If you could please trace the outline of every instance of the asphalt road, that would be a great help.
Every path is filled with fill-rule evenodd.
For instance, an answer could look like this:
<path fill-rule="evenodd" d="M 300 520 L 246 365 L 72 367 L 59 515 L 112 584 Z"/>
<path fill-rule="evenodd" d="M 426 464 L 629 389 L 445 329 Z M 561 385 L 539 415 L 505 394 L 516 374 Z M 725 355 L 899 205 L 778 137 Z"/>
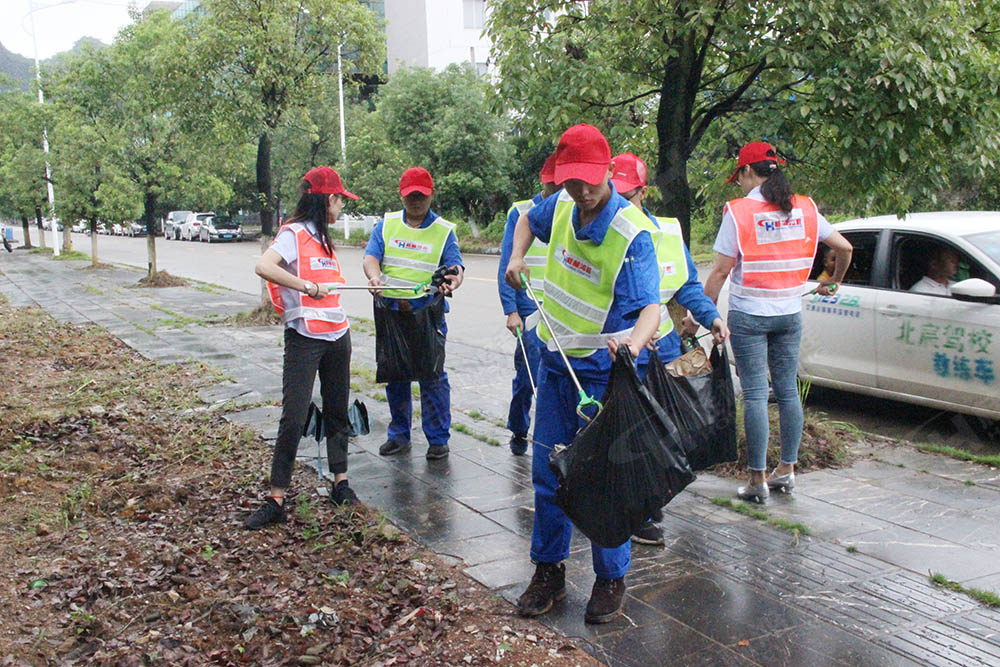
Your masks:
<path fill-rule="evenodd" d="M 829 415 L 830 419 L 854 423 L 864 430 L 896 439 L 900 438 L 996 452 L 1000 424 L 993 424 L 994 432 L 983 432 L 981 420 L 960 415 L 886 400 L 871 400 L 864 396 L 813 386 L 806 404 Z M 252 270 L 261 248 L 254 242 L 208 244 L 197 242 L 166 241 L 160 236 L 156 241 L 158 269 L 180 276 L 218 285 L 249 294 L 260 294 L 261 282 Z M 505 328 L 496 290 L 497 256 L 466 255 L 466 280 L 450 302 L 452 314 L 448 316 L 449 338 L 490 350 L 511 350 L 511 339 Z M 98 236 L 99 260 L 146 268 L 146 238 Z M 343 247 L 337 250 L 348 284 L 365 284 L 361 266 L 363 249 Z M 372 300 L 366 291 L 344 292 L 343 303 L 350 316 L 372 318 Z M 73 234 L 73 243 L 76 250 L 90 254 L 90 237 L 83 234 Z M 15 229 L 15 241 L 20 242 L 21 229 Z"/>

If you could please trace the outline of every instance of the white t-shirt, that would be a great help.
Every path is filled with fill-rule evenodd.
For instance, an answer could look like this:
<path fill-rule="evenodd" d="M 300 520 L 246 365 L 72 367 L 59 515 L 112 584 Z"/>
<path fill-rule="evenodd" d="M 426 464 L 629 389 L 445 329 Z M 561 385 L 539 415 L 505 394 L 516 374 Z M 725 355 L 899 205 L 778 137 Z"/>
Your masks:
<path fill-rule="evenodd" d="M 275 250 L 282 258 L 282 267 L 297 276 L 297 246 L 295 234 L 291 230 L 281 229 L 271 244 L 271 249 Z M 316 339 L 336 341 L 350 329 L 348 328 L 333 332 L 317 333 L 309 332 L 303 318 L 297 318 L 286 322 L 286 327 L 292 328 L 301 335 Z M 318 230 L 313 222 L 309 221 L 303 223 L 307 229 L 313 236 L 318 237 Z"/>
<path fill-rule="evenodd" d="M 783 299 L 757 299 L 750 297 L 729 294 L 729 309 L 762 316 L 777 316 L 797 313 L 801 311 L 802 301 L 800 296 Z M 727 204 L 723 218 L 713 249 L 716 253 L 736 258 L 736 263 L 731 272 L 731 280 L 742 280 L 742 254 L 739 247 L 736 223 Z M 822 242 L 832 234 L 834 229 L 821 213 L 817 212 L 818 232 L 818 241 Z M 746 198 L 758 201 L 766 201 L 758 186 L 747 193 Z"/>
<path fill-rule="evenodd" d="M 946 286 L 928 276 L 924 276 L 912 286 L 909 289 L 910 292 L 916 292 L 937 295 L 951 296 L 951 288 L 955 281 L 949 279 Z"/>

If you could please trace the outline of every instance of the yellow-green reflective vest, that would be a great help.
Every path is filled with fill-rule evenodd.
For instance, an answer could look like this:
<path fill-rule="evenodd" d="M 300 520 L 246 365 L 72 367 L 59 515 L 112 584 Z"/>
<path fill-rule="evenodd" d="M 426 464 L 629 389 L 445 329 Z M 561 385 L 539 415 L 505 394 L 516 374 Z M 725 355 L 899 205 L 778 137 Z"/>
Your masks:
<path fill-rule="evenodd" d="M 572 222 L 573 201 L 564 190 L 560 195 L 554 212 L 545 275 L 545 312 L 552 324 L 552 333 L 542 320 L 538 324 L 538 337 L 552 350 L 556 350 L 551 333 L 557 336 L 567 356 L 585 357 L 604 347 L 609 338 L 623 338 L 631 332 L 631 327 L 622 331 L 601 333 L 614 299 L 614 286 L 623 265 L 629 245 L 643 229 L 653 235 L 656 231 L 652 221 L 639 209 L 631 204 L 616 213 L 601 244 L 576 239 Z"/>
<path fill-rule="evenodd" d="M 404 221 L 403 210 L 385 214 L 382 230 L 384 245 L 384 255 L 382 261 L 382 282 L 391 289 L 383 289 L 383 295 L 390 298 L 411 299 L 423 297 L 425 293 L 412 291 L 415 286 L 431 280 L 433 273 L 439 266 L 446 242 L 455 225 L 441 218 L 436 218 L 427 228 L 413 228 Z"/>
<path fill-rule="evenodd" d="M 542 302 L 544 291 L 545 264 L 547 260 L 548 244 L 535 237 L 525 256 L 525 262 L 530 270 L 530 283 L 536 298 Z M 534 202 L 530 200 L 522 200 L 514 203 L 508 213 L 508 218 L 515 208 L 518 212 L 518 216 L 525 214 L 534 206 Z"/>
<path fill-rule="evenodd" d="M 657 331 L 657 338 L 667 335 L 675 328 L 666 305 L 677 291 L 688 281 L 688 268 L 680 224 L 676 218 L 656 217 L 658 229 L 654 236 L 654 241 L 660 272 L 660 282 L 661 324 Z"/>

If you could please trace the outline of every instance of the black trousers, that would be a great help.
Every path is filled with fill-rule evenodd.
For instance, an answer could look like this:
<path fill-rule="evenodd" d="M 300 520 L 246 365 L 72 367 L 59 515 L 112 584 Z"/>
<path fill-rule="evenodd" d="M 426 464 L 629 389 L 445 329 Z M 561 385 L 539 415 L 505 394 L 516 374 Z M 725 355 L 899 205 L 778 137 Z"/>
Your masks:
<path fill-rule="evenodd" d="M 307 417 L 314 383 L 317 373 L 320 379 L 322 403 L 329 469 L 333 474 L 346 473 L 348 437 L 350 430 L 348 412 L 351 347 L 350 332 L 335 341 L 322 340 L 307 337 L 286 326 L 284 330 L 284 351 L 282 389 L 282 410 L 271 469 L 271 486 L 286 489 L 290 483 L 292 469 Z"/>

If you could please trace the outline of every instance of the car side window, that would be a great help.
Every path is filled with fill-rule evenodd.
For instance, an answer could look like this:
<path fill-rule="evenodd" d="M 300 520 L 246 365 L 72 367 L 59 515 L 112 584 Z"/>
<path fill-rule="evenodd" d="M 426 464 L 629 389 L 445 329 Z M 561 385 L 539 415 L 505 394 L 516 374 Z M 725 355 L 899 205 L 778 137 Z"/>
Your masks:
<path fill-rule="evenodd" d="M 891 267 L 892 289 L 918 291 L 922 293 L 936 293 L 929 290 L 921 289 L 919 285 L 932 272 L 932 262 L 937 258 L 946 263 L 947 257 L 954 257 L 954 271 L 950 276 L 951 281 L 957 282 L 971 278 L 979 278 L 989 282 L 1000 288 L 996 277 L 960 249 L 940 238 L 914 233 L 896 233 L 893 240 Z"/>
<path fill-rule="evenodd" d="M 879 235 L 878 231 L 846 231 L 841 233 L 851 244 L 853 248 L 851 263 L 845 275 L 843 283 L 848 285 L 865 286 L 871 286 L 875 256 Z M 814 279 L 823 269 L 821 264 L 824 253 L 822 249 L 827 247 L 821 244 L 821 251 L 817 253 L 817 264 L 814 264 L 813 271 L 810 275 Z"/>

